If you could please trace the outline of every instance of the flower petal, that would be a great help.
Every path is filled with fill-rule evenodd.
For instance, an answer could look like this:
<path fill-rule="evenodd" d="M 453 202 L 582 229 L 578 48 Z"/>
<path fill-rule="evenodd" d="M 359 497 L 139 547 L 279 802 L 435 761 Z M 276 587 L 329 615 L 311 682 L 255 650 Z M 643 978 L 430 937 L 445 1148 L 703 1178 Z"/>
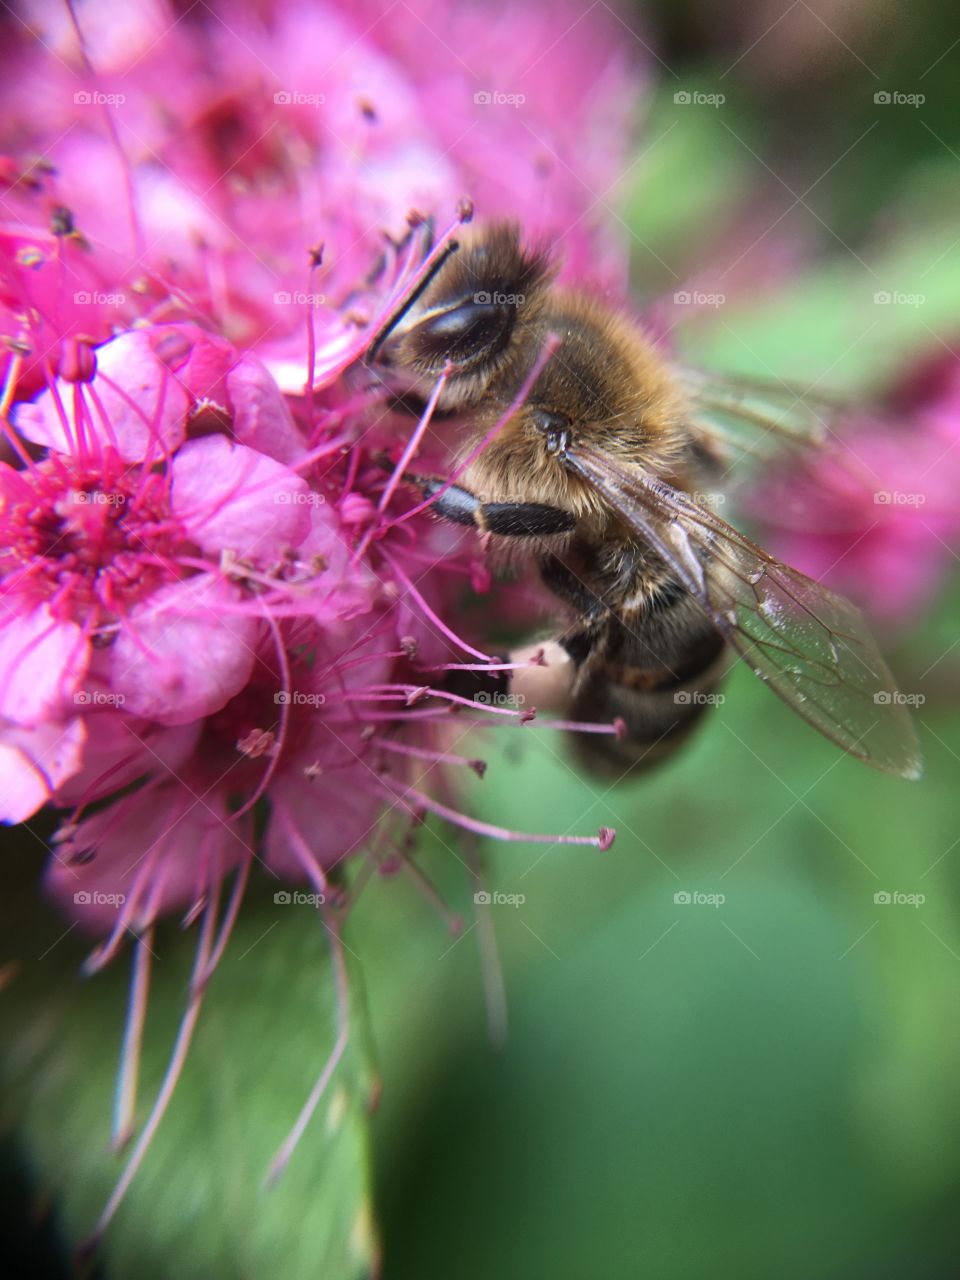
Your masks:
<path fill-rule="evenodd" d="M 228 393 L 234 410 L 233 433 L 238 442 L 246 444 L 275 459 L 289 463 L 303 454 L 304 442 L 294 423 L 293 417 L 279 388 L 264 364 L 254 356 L 245 354 L 226 378 Z"/>
<path fill-rule="evenodd" d="M 321 871 L 334 867 L 343 859 L 362 850 L 381 818 L 380 807 L 339 768 L 328 777 L 317 776 L 312 779 L 289 777 L 280 780 L 271 790 L 271 818 L 266 834 L 265 862 L 284 881 L 302 882 L 309 877 L 302 858 L 310 858 Z"/>
<path fill-rule="evenodd" d="M 302 541 L 310 527 L 309 506 L 322 498 L 309 492 L 306 482 L 279 462 L 245 446 L 234 444 L 222 436 L 209 436 L 186 444 L 173 461 L 172 512 L 184 525 L 191 539 L 207 552 L 218 556 L 226 549 L 239 558 L 271 562 Z"/>
<path fill-rule="evenodd" d="M 87 729 L 79 716 L 64 723 L 48 723 L 29 728 L 9 724 L 0 734 L 0 821 L 18 823 L 26 820 L 51 799 L 62 783 L 75 774 L 81 765 Z"/>
<path fill-rule="evenodd" d="M 141 715 L 168 725 L 181 724 L 219 711 L 247 683 L 254 665 L 258 620 L 236 608 L 242 600 L 240 589 L 210 574 L 200 576 L 162 589 L 132 612 L 111 651 L 111 689 L 124 698 L 123 707 L 126 714 Z"/>
<path fill-rule="evenodd" d="M 56 395 L 47 389 L 33 403 L 20 406 L 16 416 L 17 429 L 29 440 L 64 453 L 97 453 L 111 445 L 125 461 L 139 461 L 148 455 L 158 459 L 178 446 L 184 437 L 189 397 L 154 352 L 146 332 L 137 331 L 123 334 L 96 349 L 97 372 L 90 386 L 56 379 Z"/>
<path fill-rule="evenodd" d="M 23 725 L 34 725 L 51 718 L 59 718 L 64 705 L 73 695 L 88 666 L 90 649 L 81 628 L 72 622 L 61 622 L 54 617 L 47 605 L 42 604 L 26 615 L 11 617 L 0 629 L 0 716 Z"/>
<path fill-rule="evenodd" d="M 88 804 L 122 790 L 141 778 L 166 771 L 175 776 L 184 768 L 202 733 L 202 721 L 168 727 L 129 716 L 114 707 L 83 714 L 82 721 L 86 736 L 82 765 L 58 790 L 56 800 L 60 806 Z"/>

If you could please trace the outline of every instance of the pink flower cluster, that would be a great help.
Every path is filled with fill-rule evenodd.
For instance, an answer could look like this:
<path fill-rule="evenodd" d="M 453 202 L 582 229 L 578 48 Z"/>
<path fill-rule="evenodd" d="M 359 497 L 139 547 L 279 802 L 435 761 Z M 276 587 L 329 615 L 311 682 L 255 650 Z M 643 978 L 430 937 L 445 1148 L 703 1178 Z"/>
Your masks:
<path fill-rule="evenodd" d="M 426 695 L 446 668 L 489 659 L 447 624 L 466 588 L 490 586 L 477 539 L 434 522 L 382 466 L 409 441 L 414 423 L 388 412 L 381 392 L 344 375 L 456 226 L 466 197 L 483 217 L 507 213 L 556 243 L 567 276 L 622 286 L 626 263 L 603 215 L 633 97 L 621 23 L 604 10 L 582 20 L 574 6 L 446 6 L 426 1 L 417 5 L 222 6 L 182 17 L 160 2 L 135 7 L 122 23 L 107 3 L 85 6 L 80 27 L 67 6 L 40 4 L 4 56 L 0 282 L 5 450 L 0 467 L 0 807 L 5 821 L 24 821 L 47 803 L 65 811 L 48 877 L 53 894 L 93 933 L 112 932 L 101 958 L 166 912 L 204 902 L 228 873 L 260 858 L 274 876 L 318 883 L 350 853 L 390 854 L 400 826 L 433 811 L 480 831 L 507 835 L 458 813 L 442 763 L 477 764 L 452 748 L 475 722 L 525 718 L 502 707 L 453 717 L 455 695 Z M 450 464 L 441 432 L 430 432 L 429 467 Z M 22 112 L 12 65 L 39 86 Z M 254 809 L 264 811 L 264 836 L 254 838 Z M 606 845 L 609 832 L 570 839 Z"/>
<path fill-rule="evenodd" d="M 928 606 L 956 561 L 960 543 L 960 365 L 948 351 L 920 363 L 887 393 L 882 416 L 862 416 L 848 424 L 829 450 L 804 465 L 783 467 L 773 472 L 752 497 L 753 513 L 765 524 L 767 543 L 781 558 L 861 604 L 875 617 L 891 625 L 915 619 L 918 611 Z"/>
<path fill-rule="evenodd" d="M 114 1132 L 119 1145 L 134 1133 L 137 1066 L 155 921 L 175 909 L 201 921 L 193 981 L 166 1077 L 97 1231 L 106 1227 L 141 1161 L 176 1085 L 207 981 L 222 954 L 254 861 L 282 881 L 306 881 L 328 904 L 344 892 L 334 869 L 362 851 L 374 869 L 405 859 L 410 832 L 429 812 L 483 835 L 608 846 L 614 834 L 543 836 L 504 831 L 461 812 L 454 779 L 484 766 L 455 747 L 474 726 L 525 723 L 532 710 L 478 705 L 443 688 L 448 670 L 490 664 L 483 635 L 464 639 L 449 625 L 467 591 L 491 590 L 483 547 L 474 535 L 433 520 L 401 475 L 419 441 L 418 471 L 449 472 L 454 449 L 440 428 L 390 411 L 383 389 L 357 362 L 466 217 L 511 216 L 556 245 L 563 274 L 622 290 L 627 259 L 606 213 L 638 87 L 628 28 L 603 5 L 586 14 L 574 3 L 373 3 L 210 4 L 187 10 L 162 0 L 127 5 L 32 0 L 0 56 L 0 817 L 17 823 L 52 805 L 62 814 L 47 878 L 54 897 L 100 943 L 90 966 L 104 965 L 131 933 L 138 941 Z M 343 1051 L 348 1028 L 345 977 L 331 917 L 339 1028 L 333 1051 L 273 1169 L 282 1170 Z M 220 888 L 233 872 L 233 890 L 221 915 Z"/>

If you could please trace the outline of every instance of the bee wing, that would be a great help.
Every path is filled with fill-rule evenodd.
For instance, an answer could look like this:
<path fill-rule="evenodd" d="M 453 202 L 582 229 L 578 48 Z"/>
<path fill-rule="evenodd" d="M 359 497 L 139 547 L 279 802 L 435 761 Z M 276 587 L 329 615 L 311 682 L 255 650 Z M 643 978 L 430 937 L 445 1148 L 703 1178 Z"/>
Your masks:
<path fill-rule="evenodd" d="M 920 775 L 922 762 L 911 720 L 863 616 L 851 603 L 774 558 L 686 494 L 639 469 L 622 470 L 593 448 L 578 445 L 564 457 L 565 464 L 595 489 L 639 538 L 651 546 L 667 563 L 740 656 L 800 716 L 849 753 L 882 770 L 912 779 Z"/>
<path fill-rule="evenodd" d="M 759 460 L 768 460 L 784 447 L 823 449 L 830 443 L 831 425 L 846 409 L 842 403 L 793 384 L 745 377 L 716 375 L 681 366 L 678 376 L 690 407 L 689 424 L 707 446 L 725 462 L 732 464 L 749 457 Z"/>

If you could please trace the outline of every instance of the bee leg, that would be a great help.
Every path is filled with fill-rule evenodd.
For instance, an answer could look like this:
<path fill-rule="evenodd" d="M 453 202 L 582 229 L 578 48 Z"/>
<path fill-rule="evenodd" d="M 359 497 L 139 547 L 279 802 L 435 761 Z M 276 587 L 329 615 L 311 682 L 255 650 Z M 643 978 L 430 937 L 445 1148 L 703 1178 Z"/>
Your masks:
<path fill-rule="evenodd" d="M 457 485 L 451 485 L 438 495 L 432 505 L 437 514 L 453 522 L 477 528 L 480 532 L 509 537 L 549 536 L 569 532 L 575 527 L 575 516 L 562 509 L 539 503 L 511 502 L 491 503 L 483 502 L 468 490 Z M 441 490 L 445 482 L 437 478 L 423 482 L 424 497 L 430 499 Z"/>
<path fill-rule="evenodd" d="M 542 581 L 551 592 L 573 608 L 582 619 L 589 623 L 595 623 L 604 618 L 609 611 L 609 604 L 588 584 L 596 578 L 587 568 L 569 563 L 569 557 L 562 557 L 548 550 L 537 558 Z"/>

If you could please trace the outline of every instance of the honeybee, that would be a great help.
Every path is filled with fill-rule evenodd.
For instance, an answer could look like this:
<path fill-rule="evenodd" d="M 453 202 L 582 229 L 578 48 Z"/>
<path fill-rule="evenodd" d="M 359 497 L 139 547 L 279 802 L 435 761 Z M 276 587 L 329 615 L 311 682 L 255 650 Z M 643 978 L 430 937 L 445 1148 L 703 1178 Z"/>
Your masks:
<path fill-rule="evenodd" d="M 666 361 L 635 323 L 590 295 L 556 285 L 550 252 L 525 245 L 517 225 L 498 223 L 469 230 L 373 341 L 367 362 L 389 385 L 457 415 L 469 426 L 462 458 L 502 419 L 504 425 L 456 482 L 413 476 L 439 516 L 531 552 L 543 582 L 571 619 L 548 648 L 555 665 L 553 699 L 579 722 L 621 722 L 622 734 L 584 736 L 591 764 L 619 774 L 663 760 L 683 742 L 710 704 L 734 652 L 808 723 L 855 757 L 889 773 L 916 778 L 922 769 L 916 737 L 889 670 L 856 607 L 766 552 L 717 515 L 700 496 L 730 465 L 737 427 L 817 445 L 824 435 L 819 413 L 781 387 L 727 386 L 721 380 L 690 374 Z M 513 690 L 543 676 L 513 674 Z"/>

